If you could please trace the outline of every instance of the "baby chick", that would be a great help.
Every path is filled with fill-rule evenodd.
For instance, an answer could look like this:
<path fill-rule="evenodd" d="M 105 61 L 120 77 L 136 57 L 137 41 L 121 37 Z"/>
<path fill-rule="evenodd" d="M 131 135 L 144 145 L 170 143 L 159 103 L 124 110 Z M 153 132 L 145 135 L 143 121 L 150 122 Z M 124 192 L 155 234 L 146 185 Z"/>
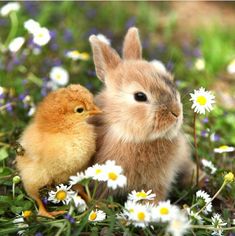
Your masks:
<path fill-rule="evenodd" d="M 39 196 L 39 189 L 45 186 L 62 183 L 68 181 L 69 177 L 87 168 L 91 157 L 95 151 L 95 141 L 96 137 L 93 126 L 85 121 L 91 116 L 101 113 L 98 107 L 94 106 L 92 94 L 85 88 L 80 85 L 71 85 L 66 88 L 62 88 L 50 93 L 38 106 L 33 120 L 25 130 L 20 138 L 19 142 L 25 150 L 25 154 L 17 156 L 17 167 L 20 173 L 26 191 L 37 203 L 39 207 L 39 215 L 51 217 L 60 213 L 59 211 L 55 212 L 47 212 Z"/>

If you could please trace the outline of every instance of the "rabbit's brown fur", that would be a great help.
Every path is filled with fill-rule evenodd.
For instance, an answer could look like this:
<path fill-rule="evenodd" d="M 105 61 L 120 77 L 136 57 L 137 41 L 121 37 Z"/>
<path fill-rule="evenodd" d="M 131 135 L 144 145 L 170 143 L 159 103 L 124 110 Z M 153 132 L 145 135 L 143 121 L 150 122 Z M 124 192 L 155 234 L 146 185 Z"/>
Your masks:
<path fill-rule="evenodd" d="M 108 45 L 102 42 L 95 36 L 90 37 L 97 76 L 105 83 L 105 87 L 96 98 L 97 104 L 102 107 L 103 113 L 100 117 L 95 118 L 96 129 L 98 134 L 97 152 L 94 158 L 94 163 L 103 163 L 107 160 L 114 160 L 124 168 L 124 172 L 127 177 L 127 188 L 118 192 L 126 193 L 132 190 L 147 190 L 152 189 L 157 195 L 157 200 L 165 199 L 172 183 L 175 179 L 178 172 L 187 172 L 186 179 L 192 176 L 194 165 L 190 159 L 190 149 L 181 130 L 182 120 L 183 120 L 182 105 L 180 101 L 180 96 L 173 82 L 172 76 L 167 72 L 163 72 L 150 63 L 142 59 L 142 51 L 137 28 L 130 28 L 125 38 L 123 49 L 123 59 L 121 59 L 117 52 Z M 140 101 L 136 100 L 135 95 L 138 91 L 146 95 L 146 101 Z"/>

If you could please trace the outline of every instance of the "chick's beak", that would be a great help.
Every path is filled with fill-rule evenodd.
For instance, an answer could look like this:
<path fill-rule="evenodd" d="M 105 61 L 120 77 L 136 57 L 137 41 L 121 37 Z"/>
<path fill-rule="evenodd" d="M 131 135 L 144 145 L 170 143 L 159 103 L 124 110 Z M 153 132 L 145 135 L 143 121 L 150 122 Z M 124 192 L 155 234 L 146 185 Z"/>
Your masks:
<path fill-rule="evenodd" d="M 93 109 L 88 112 L 90 116 L 91 115 L 95 115 L 100 114 L 103 112 L 96 106 L 94 106 Z"/>

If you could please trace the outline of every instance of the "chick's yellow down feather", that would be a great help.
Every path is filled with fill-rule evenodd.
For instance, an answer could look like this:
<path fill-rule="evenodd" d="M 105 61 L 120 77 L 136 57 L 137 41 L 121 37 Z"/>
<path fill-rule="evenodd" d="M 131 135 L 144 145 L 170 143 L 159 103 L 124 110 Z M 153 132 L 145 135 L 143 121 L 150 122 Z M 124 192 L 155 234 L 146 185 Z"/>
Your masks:
<path fill-rule="evenodd" d="M 17 167 L 20 173 L 25 189 L 29 196 L 35 199 L 39 206 L 39 214 L 49 217 L 57 213 L 48 213 L 44 207 L 39 197 L 39 189 L 48 185 L 62 183 L 68 181 L 69 177 L 86 168 L 89 164 L 91 156 L 94 154 L 96 146 L 95 147 L 96 137 L 94 127 L 85 121 L 92 115 L 95 115 L 101 112 L 94 104 L 92 94 L 85 88 L 80 85 L 71 85 L 66 88 L 62 88 L 50 93 L 38 106 L 34 119 L 24 131 L 19 141 L 25 150 L 24 156 L 17 156 Z"/>

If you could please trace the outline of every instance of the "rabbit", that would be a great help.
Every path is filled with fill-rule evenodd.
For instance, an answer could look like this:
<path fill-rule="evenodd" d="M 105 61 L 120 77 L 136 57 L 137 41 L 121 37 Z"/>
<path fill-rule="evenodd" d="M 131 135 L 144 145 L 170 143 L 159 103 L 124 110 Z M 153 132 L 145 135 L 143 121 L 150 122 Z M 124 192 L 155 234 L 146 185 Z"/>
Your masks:
<path fill-rule="evenodd" d="M 181 128 L 183 121 L 183 110 L 180 95 L 173 81 L 173 76 L 167 71 L 160 68 L 155 64 L 142 59 L 142 49 L 137 27 L 133 27 L 128 30 L 124 40 L 122 58 L 118 54 L 113 48 L 93 35 L 89 37 L 97 76 L 104 84 L 102 90 L 95 98 L 96 104 L 101 108 L 103 112 L 99 117 L 95 117 L 91 122 L 95 124 L 98 137 L 96 155 L 92 158 L 93 163 L 103 163 L 108 160 L 113 160 L 122 167 L 127 178 L 127 184 L 125 188 L 115 190 L 106 194 L 125 195 L 133 190 L 139 191 L 144 190 L 146 191 L 151 189 L 156 195 L 156 201 L 160 201 L 166 199 L 173 183 L 179 173 L 184 173 L 184 180 L 190 181 L 195 172 L 195 165 L 190 158 L 191 152 L 190 147 Z"/>

